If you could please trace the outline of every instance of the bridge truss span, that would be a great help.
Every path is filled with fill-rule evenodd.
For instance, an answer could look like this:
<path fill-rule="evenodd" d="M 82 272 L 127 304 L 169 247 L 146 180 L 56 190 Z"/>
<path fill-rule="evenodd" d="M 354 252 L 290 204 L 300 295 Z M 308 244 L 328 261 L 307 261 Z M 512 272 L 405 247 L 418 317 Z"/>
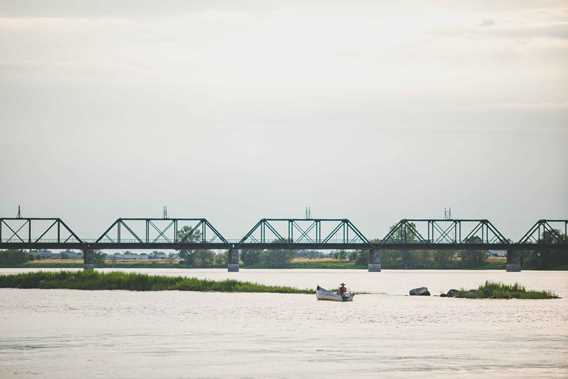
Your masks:
<path fill-rule="evenodd" d="M 119 218 L 110 225 L 96 240 L 94 244 L 118 246 L 125 245 L 144 245 L 163 246 L 188 244 L 203 245 L 225 245 L 229 243 L 222 234 L 205 218 Z"/>
<path fill-rule="evenodd" d="M 64 248 L 84 243 L 73 230 L 60 218 L 0 218 L 0 246 L 12 247 L 17 248 L 22 245 L 38 245 L 43 244 L 57 246 Z"/>
<path fill-rule="evenodd" d="M 506 245 L 511 242 L 487 219 L 403 219 L 397 223 L 381 241 L 384 244 L 406 244 L 411 245 L 415 244 L 426 245 L 457 245 L 466 244 L 489 245 Z"/>
<path fill-rule="evenodd" d="M 441 250 L 448 249 L 471 250 L 481 249 L 529 251 L 553 249 L 558 250 L 567 250 L 568 220 L 538 220 L 519 242 L 512 242 L 488 219 L 402 219 L 381 239 L 370 240 L 347 218 L 262 218 L 240 239 L 228 240 L 206 218 L 118 218 L 96 239 L 81 238 L 61 218 L 0 218 L 0 249 L 70 249 L 93 250 L 116 249 L 170 249 L 177 250 L 216 249 L 236 250 L 243 249 L 308 249 L 337 250 L 341 249 L 364 250 L 397 249 L 410 250 L 430 249 Z"/>
<path fill-rule="evenodd" d="M 270 244 L 287 245 L 291 247 L 303 246 L 314 248 L 328 248 L 338 245 L 344 246 L 344 248 L 357 248 L 362 245 L 368 245 L 369 241 L 357 227 L 349 219 L 304 219 L 264 218 L 257 222 L 245 235 L 239 242 L 239 245 L 263 245 Z"/>
<path fill-rule="evenodd" d="M 540 244 L 563 245 L 568 244 L 568 220 L 550 219 L 540 219 L 523 235 L 518 244 L 533 244 L 537 245 Z"/>

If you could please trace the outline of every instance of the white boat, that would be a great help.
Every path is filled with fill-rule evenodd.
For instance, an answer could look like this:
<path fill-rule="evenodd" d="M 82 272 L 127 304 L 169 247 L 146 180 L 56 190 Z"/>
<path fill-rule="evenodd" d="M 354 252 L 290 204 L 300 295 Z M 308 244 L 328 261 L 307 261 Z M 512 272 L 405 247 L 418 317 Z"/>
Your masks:
<path fill-rule="evenodd" d="M 316 296 L 318 300 L 339 301 L 339 302 L 346 301 L 352 301 L 355 294 L 350 292 L 347 292 L 342 295 L 340 295 L 337 291 L 333 291 L 327 290 L 323 288 L 318 285 L 316 291 Z"/>

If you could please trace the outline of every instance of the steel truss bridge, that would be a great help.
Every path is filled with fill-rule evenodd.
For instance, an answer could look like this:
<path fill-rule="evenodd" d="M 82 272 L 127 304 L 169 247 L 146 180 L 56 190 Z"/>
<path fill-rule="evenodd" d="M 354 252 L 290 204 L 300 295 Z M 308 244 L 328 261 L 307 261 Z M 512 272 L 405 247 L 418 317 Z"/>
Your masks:
<path fill-rule="evenodd" d="M 223 249 L 237 252 L 229 258 L 238 269 L 238 251 L 244 249 L 323 249 L 334 250 L 343 249 L 370 250 L 370 263 L 379 260 L 377 252 L 384 249 L 413 250 L 505 250 L 509 252 L 553 250 L 568 250 L 568 219 L 538 220 L 517 242 L 508 238 L 488 219 L 402 219 L 381 239 L 369 239 L 348 219 L 328 219 L 264 218 L 257 222 L 242 238 L 235 240 L 226 239 L 206 218 L 118 218 L 96 239 L 82 238 L 60 218 L 0 218 L 0 249 L 80 249 L 85 252 L 108 249 L 171 249 L 178 250 Z"/>

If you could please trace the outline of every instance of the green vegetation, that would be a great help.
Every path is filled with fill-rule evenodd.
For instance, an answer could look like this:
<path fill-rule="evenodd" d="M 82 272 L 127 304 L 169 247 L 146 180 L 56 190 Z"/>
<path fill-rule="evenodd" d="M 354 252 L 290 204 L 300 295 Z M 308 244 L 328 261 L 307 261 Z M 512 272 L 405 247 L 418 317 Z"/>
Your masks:
<path fill-rule="evenodd" d="M 166 262 L 156 261 L 125 261 L 117 262 L 110 260 L 106 260 L 102 262 L 96 262 L 96 268 L 136 268 L 140 269 L 153 268 L 189 268 L 182 263 L 173 263 L 170 261 Z M 82 260 L 46 259 L 48 260 L 36 260 L 12 267 L 25 268 L 83 268 L 84 264 Z M 226 268 L 226 265 L 222 266 L 212 266 L 215 268 Z"/>
<path fill-rule="evenodd" d="M 241 268 L 255 268 L 260 269 L 271 268 L 312 269 L 367 269 L 368 251 L 340 251 L 332 253 L 313 251 L 267 250 L 241 250 Z M 465 265 L 458 252 L 425 250 L 421 251 L 412 251 L 381 250 L 382 268 L 387 269 L 458 269 L 462 268 L 477 269 L 505 269 L 505 258 L 491 257 L 486 259 L 479 265 Z M 97 252 L 95 261 L 98 268 L 227 268 L 227 252 L 217 253 L 206 250 L 183 251 L 183 260 L 173 259 L 119 260 L 112 259 Z M 73 259 L 35 258 L 29 254 L 22 251 L 0 251 L 0 267 L 43 268 L 83 268 L 83 259 Z"/>
<path fill-rule="evenodd" d="M 388 269 L 500 269 L 505 268 L 505 260 L 498 260 L 488 261 L 488 252 L 481 250 L 458 250 L 454 251 L 434 250 L 381 250 L 381 263 L 383 268 Z M 394 241 L 398 241 L 406 240 L 410 242 L 418 242 L 415 233 L 403 235 L 402 229 L 398 229 L 390 238 Z M 465 240 L 466 243 L 482 243 L 480 236 L 472 236 Z M 416 225 L 413 223 L 409 223 L 410 230 L 416 230 Z M 358 260 L 366 262 L 366 256 L 362 256 Z M 396 226 L 391 226 L 391 231 L 392 229 Z"/>
<path fill-rule="evenodd" d="M 304 261 L 298 261 L 300 262 L 293 261 L 289 264 L 287 268 L 294 269 L 363 269 L 367 270 L 367 262 L 364 265 L 353 262 L 337 260 L 335 261 L 325 260 L 327 261 L 314 260 L 310 261 L 306 260 Z"/>
<path fill-rule="evenodd" d="M 368 251 L 338 251 L 330 253 L 321 251 L 268 249 L 270 250 L 241 250 L 240 257 L 243 268 L 343 269 L 367 269 Z M 383 269 L 505 269 L 506 258 L 502 256 L 490 256 L 486 250 L 399 250 L 381 249 L 381 264 Z M 208 250 L 180 250 L 177 255 L 169 255 L 169 259 L 116 260 L 100 252 L 96 252 L 95 261 L 97 267 L 120 268 L 227 268 L 228 253 Z M 37 252 L 28 253 L 18 250 L 0 251 L 0 267 L 61 268 L 83 268 L 82 259 L 44 259 L 36 254 Z M 568 270 L 568 244 L 565 250 L 557 250 L 522 251 L 521 264 L 524 269 L 553 270 Z M 178 241 L 201 241 L 201 231 L 186 226 L 178 231 Z M 560 230 L 545 231 L 540 241 L 550 244 L 566 242 L 567 238 Z M 466 242 L 471 243 L 481 243 L 479 236 L 470 236 Z M 403 238 L 400 230 L 391 237 L 395 241 Z M 417 238 L 411 234 L 408 238 L 411 242 Z M 61 253 L 61 258 L 66 258 L 65 253 Z M 153 257 L 149 254 L 146 258 Z"/>
<path fill-rule="evenodd" d="M 531 251 L 525 252 L 521 258 L 523 267 L 545 270 L 565 270 L 568 266 L 568 244 L 565 250 L 551 250 Z M 542 236 L 539 242 L 551 244 L 560 243 L 567 243 L 568 239 L 568 236 L 557 229 L 544 231 Z"/>
<path fill-rule="evenodd" d="M 34 258 L 29 254 L 20 250 L 6 250 L 4 251 L 0 251 L 0 266 L 5 267 L 17 267 L 22 265 L 32 260 Z"/>
<path fill-rule="evenodd" d="M 466 290 L 462 289 L 458 291 L 455 297 L 462 298 L 470 298 L 479 299 L 483 298 L 502 299 L 553 299 L 559 297 L 551 291 L 540 291 L 528 290 L 523 286 L 517 283 L 511 285 L 502 283 L 498 283 L 486 281 L 484 284 L 473 290 Z"/>
<path fill-rule="evenodd" d="M 184 266 L 188 267 L 203 268 L 222 267 L 226 267 L 228 260 L 228 253 L 226 252 L 218 254 L 210 250 L 179 250 L 179 258 L 183 259 Z M 188 226 L 183 226 L 177 233 L 178 241 L 191 242 L 195 242 L 201 240 L 201 231 L 198 229 L 192 228 Z"/>
<path fill-rule="evenodd" d="M 277 250 L 245 250 L 241 251 L 241 259 L 245 267 L 256 268 L 291 268 L 290 264 L 292 260 L 296 255 L 296 251 L 276 249 Z"/>
<path fill-rule="evenodd" d="M 185 277 L 158 276 L 142 274 L 117 272 L 103 273 L 94 271 L 88 272 L 80 271 L 76 272 L 63 271 L 59 272 L 36 272 L 11 275 L 0 275 L 0 288 L 30 288 L 53 289 L 102 290 L 122 290 L 145 291 L 177 290 L 188 291 L 237 292 L 291 293 L 310 294 L 315 292 L 311 290 L 280 286 L 271 286 L 248 282 L 242 282 L 234 280 L 215 281 Z"/>

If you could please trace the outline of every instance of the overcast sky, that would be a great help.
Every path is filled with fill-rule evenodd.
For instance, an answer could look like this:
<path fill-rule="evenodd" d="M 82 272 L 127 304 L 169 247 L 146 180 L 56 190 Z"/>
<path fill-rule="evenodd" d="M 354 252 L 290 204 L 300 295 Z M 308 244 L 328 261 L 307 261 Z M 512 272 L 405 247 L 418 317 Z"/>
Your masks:
<path fill-rule="evenodd" d="M 452 207 L 454 217 L 486 218 L 515 240 L 539 218 L 568 218 L 568 3 L 559 1 L 348 1 L 55 1 L 4 0 L 0 2 L 0 216 L 14 216 L 20 203 L 26 216 L 56 216 L 64 219 L 85 238 L 98 236 L 116 217 L 160 217 L 163 204 L 168 206 L 170 217 L 206 217 L 228 238 L 239 238 L 261 217 L 302 217 L 305 205 L 311 205 L 313 217 L 349 217 L 369 238 L 383 236 L 399 218 L 443 216 L 443 207 Z"/>

